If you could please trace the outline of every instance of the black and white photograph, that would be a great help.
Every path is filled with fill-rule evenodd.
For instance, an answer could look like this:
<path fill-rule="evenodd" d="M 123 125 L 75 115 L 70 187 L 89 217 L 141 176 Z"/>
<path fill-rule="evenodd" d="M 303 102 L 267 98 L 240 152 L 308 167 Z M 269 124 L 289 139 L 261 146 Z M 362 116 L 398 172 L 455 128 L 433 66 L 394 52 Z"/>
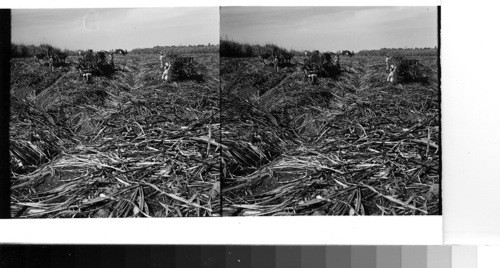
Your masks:
<path fill-rule="evenodd" d="M 219 7 L 174 8 L 38 9 L 12 9 L 11 16 L 10 124 L 11 218 L 112 218 L 193 217 L 220 216 L 220 207 L 219 28 Z"/>
<path fill-rule="evenodd" d="M 471 2 L 431 0 L 361 0 L 253 1 L 249 0 L 137 1 L 61 1 L 5 0 L 0 3 L 0 115 L 0 154 L 0 265 L 41 267 L 43 263 L 91 266 L 96 262 L 111 264 L 115 260 L 123 266 L 166 265 L 172 266 L 255 267 L 327 266 L 341 263 L 356 266 L 498 267 L 498 249 L 492 246 L 500 243 L 499 155 L 500 131 L 497 78 L 500 40 L 493 34 L 499 19 L 496 9 L 485 1 Z M 442 245 L 478 245 L 477 249 L 443 249 Z M 409 247 L 430 246 L 410 254 Z M 444 263 L 435 258 L 445 251 Z"/>
<path fill-rule="evenodd" d="M 11 218 L 68 218 L 163 217 L 333 215 L 441 215 L 441 119 L 439 11 L 437 7 L 246 7 L 70 9 L 14 9 L 11 13 L 10 128 Z"/>
<path fill-rule="evenodd" d="M 439 7 L 220 7 L 221 102 L 222 164 L 221 170 L 222 212 L 224 216 L 359 215 L 441 215 L 441 136 L 439 32 Z"/>

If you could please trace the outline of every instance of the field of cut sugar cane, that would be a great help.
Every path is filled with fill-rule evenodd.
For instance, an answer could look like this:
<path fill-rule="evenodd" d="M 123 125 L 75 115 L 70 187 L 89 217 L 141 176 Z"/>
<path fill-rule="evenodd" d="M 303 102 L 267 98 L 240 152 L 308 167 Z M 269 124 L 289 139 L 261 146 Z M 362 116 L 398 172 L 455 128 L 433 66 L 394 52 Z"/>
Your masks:
<path fill-rule="evenodd" d="M 418 57 L 420 70 L 426 81 L 388 83 L 384 56 L 361 56 L 347 57 L 341 56 L 340 61 L 342 73 L 337 79 L 320 78 L 317 84 L 313 84 L 304 77 L 300 64 L 305 59 L 297 57 L 287 66 L 276 70 L 257 57 L 221 57 L 222 187 L 223 216 L 316 215 L 437 215 L 441 214 L 440 201 L 440 155 L 440 97 L 438 77 L 438 58 L 432 56 Z"/>
<path fill-rule="evenodd" d="M 49 71 L 46 63 L 38 63 L 31 58 L 16 58 L 11 61 L 11 110 L 10 133 L 11 175 L 11 217 L 26 218 L 139 217 L 192 217 L 215 216 L 220 214 L 220 170 L 219 67 L 219 56 L 215 53 L 201 53 L 194 55 L 192 66 L 198 74 L 197 78 L 168 82 L 160 79 L 162 71 L 157 55 L 115 55 L 115 70 L 110 76 L 94 76 L 90 82 L 85 82 L 76 68 L 77 58 L 71 56 L 67 63 L 56 66 L 54 73 Z"/>

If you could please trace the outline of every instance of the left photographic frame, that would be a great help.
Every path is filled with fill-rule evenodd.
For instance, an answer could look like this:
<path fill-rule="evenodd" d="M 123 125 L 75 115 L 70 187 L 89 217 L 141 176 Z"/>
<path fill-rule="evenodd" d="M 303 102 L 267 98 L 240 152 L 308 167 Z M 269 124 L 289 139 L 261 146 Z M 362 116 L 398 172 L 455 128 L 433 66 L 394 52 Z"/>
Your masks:
<path fill-rule="evenodd" d="M 10 193 L 10 217 L 15 218 L 98 218 L 199 217 L 220 216 L 220 174 L 219 64 L 219 7 L 196 7 L 191 8 L 49 9 L 11 9 L 11 41 L 9 142 L 11 182 Z"/>

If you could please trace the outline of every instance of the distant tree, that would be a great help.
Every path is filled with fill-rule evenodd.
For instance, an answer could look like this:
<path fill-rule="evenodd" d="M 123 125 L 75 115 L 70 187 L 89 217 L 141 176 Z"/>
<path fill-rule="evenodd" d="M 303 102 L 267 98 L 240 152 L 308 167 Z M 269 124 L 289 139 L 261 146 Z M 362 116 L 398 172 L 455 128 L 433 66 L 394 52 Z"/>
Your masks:
<path fill-rule="evenodd" d="M 375 50 L 363 50 L 358 52 L 358 55 L 363 56 L 378 56 L 393 55 L 398 54 L 410 56 L 436 56 L 437 54 L 437 49 L 425 48 L 381 48 L 383 49 Z"/>

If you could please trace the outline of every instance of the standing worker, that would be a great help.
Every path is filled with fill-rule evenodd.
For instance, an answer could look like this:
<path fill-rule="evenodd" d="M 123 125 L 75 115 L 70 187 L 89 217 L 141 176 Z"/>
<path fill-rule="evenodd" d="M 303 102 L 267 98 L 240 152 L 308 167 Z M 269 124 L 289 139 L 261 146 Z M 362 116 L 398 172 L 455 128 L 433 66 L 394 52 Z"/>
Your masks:
<path fill-rule="evenodd" d="M 273 60 L 274 69 L 277 71 L 275 72 L 279 72 L 279 70 L 280 56 L 277 52 L 274 57 L 274 62 Z"/>
<path fill-rule="evenodd" d="M 164 68 L 164 55 L 162 52 L 160 55 L 160 60 L 161 68 Z"/>
<path fill-rule="evenodd" d="M 165 63 L 164 67 L 164 71 L 162 75 L 161 80 L 164 80 L 168 82 L 168 73 L 170 69 L 171 65 L 167 62 L 168 63 Z"/>
<path fill-rule="evenodd" d="M 339 57 L 338 55 L 334 55 L 334 57 L 333 61 L 334 65 L 338 68 L 339 71 L 340 69 L 340 64 Z"/>
<path fill-rule="evenodd" d="M 48 65 L 49 63 L 49 70 L 50 72 L 54 72 L 54 68 L 53 63 L 54 65 L 54 59 L 52 55 L 49 57 Z"/>
<path fill-rule="evenodd" d="M 389 71 L 390 67 L 389 65 L 389 61 L 390 59 L 388 55 L 386 55 L 386 60 L 385 58 L 386 66 L 386 71 Z"/>
<path fill-rule="evenodd" d="M 114 53 L 115 53 L 113 49 L 110 53 L 110 62 L 111 66 L 115 67 L 114 66 Z"/>
<path fill-rule="evenodd" d="M 395 76 L 396 66 L 392 65 L 391 65 L 389 69 L 389 74 L 387 78 L 387 82 L 393 83 L 395 80 Z"/>

